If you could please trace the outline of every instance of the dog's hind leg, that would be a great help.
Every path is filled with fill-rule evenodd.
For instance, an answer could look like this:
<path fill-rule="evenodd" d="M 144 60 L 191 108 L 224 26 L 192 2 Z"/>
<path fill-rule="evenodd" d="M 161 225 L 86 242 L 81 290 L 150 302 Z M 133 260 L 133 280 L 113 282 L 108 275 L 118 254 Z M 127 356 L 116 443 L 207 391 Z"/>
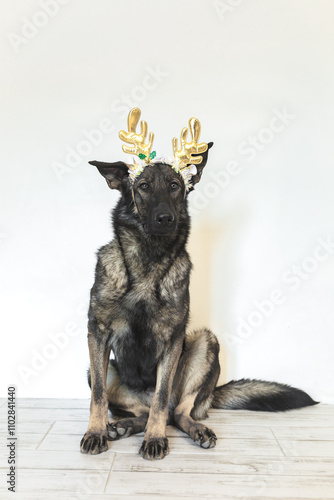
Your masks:
<path fill-rule="evenodd" d="M 109 404 L 109 408 L 112 413 L 113 417 L 122 416 L 127 417 L 108 424 L 108 435 L 110 440 L 115 440 L 127 437 L 144 431 L 145 429 L 149 414 L 150 396 L 145 392 L 139 392 L 130 388 L 121 381 L 117 369 L 111 361 L 108 366 L 107 383 L 107 393 Z"/>
<path fill-rule="evenodd" d="M 187 334 L 185 341 L 185 348 L 181 357 L 177 373 L 175 379 L 176 383 L 173 392 L 173 401 L 176 406 L 171 420 L 174 425 L 187 434 L 193 439 L 195 443 L 205 448 L 210 448 L 215 446 L 217 439 L 213 431 L 195 420 L 203 419 L 207 417 L 207 412 L 211 405 L 213 397 L 213 392 L 219 376 L 220 370 L 218 357 L 219 351 L 219 345 L 215 336 L 208 330 L 204 329 Z"/>
<path fill-rule="evenodd" d="M 110 440 L 116 440 L 128 437 L 134 434 L 144 432 L 147 422 L 149 414 L 150 413 L 146 412 L 137 417 L 132 417 L 124 418 L 114 422 L 108 423 L 108 434 Z"/>

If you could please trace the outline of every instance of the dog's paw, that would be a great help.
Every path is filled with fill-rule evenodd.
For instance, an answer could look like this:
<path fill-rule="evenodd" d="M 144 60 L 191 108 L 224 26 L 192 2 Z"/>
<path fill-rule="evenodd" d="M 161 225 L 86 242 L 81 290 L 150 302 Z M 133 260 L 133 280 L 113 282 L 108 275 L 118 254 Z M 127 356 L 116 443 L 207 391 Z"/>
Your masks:
<path fill-rule="evenodd" d="M 98 433 L 94 433 L 87 431 L 83 437 L 80 443 L 80 450 L 82 453 L 95 455 L 104 452 L 108 450 L 108 436 L 106 432 Z"/>
<path fill-rule="evenodd" d="M 131 419 L 124 419 L 117 422 L 112 422 L 108 423 L 107 427 L 108 437 L 109 440 L 117 440 L 123 438 L 129 437 L 132 433 L 133 428 Z"/>
<path fill-rule="evenodd" d="M 145 459 L 150 460 L 155 460 L 162 459 L 169 453 L 168 440 L 167 438 L 152 438 L 147 440 L 144 440 L 139 450 L 139 454 Z"/>
<path fill-rule="evenodd" d="M 197 444 L 204 448 L 211 448 L 215 447 L 217 439 L 215 433 L 204 425 L 199 423 L 196 423 L 191 430 L 190 436 L 196 444 Z"/>

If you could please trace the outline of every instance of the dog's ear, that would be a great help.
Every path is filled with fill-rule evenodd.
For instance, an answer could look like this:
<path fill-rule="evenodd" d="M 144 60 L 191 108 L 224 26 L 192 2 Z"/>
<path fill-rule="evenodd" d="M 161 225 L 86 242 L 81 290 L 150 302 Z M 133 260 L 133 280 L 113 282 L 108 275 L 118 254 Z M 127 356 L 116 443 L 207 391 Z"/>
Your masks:
<path fill-rule="evenodd" d="M 202 172 L 207 162 L 209 149 L 213 146 L 213 142 L 209 142 L 207 150 L 204 153 L 191 155 L 194 156 L 202 156 L 202 161 L 199 165 L 195 165 L 197 169 L 197 174 L 193 176 L 191 180 L 192 184 L 193 185 L 194 185 L 200 181 L 202 174 Z"/>
<path fill-rule="evenodd" d="M 122 192 L 124 186 L 124 182 L 127 178 L 129 174 L 128 170 L 129 166 L 125 163 L 120 161 L 111 163 L 96 161 L 89 161 L 89 164 L 96 166 L 100 173 L 105 179 L 110 189 L 117 189 Z"/>

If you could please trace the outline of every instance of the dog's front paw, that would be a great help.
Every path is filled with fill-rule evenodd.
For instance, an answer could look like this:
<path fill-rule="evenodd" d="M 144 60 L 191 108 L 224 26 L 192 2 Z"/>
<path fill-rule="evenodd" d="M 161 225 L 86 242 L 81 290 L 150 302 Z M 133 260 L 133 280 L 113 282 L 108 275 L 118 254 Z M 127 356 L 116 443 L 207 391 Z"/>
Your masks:
<path fill-rule="evenodd" d="M 106 432 L 94 433 L 87 431 L 83 437 L 80 443 L 80 450 L 82 453 L 91 454 L 95 455 L 104 452 L 108 450 L 108 436 Z"/>
<path fill-rule="evenodd" d="M 144 440 L 139 450 L 139 454 L 144 458 L 148 460 L 155 460 L 162 459 L 169 453 L 168 440 L 167 438 L 152 438 L 150 439 Z"/>

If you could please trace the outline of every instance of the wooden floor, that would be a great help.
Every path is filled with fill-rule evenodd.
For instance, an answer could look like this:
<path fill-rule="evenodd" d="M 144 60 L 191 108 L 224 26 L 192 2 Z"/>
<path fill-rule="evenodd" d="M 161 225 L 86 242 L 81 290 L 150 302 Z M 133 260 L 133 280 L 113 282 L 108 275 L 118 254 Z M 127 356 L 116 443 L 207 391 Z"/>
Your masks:
<path fill-rule="evenodd" d="M 226 411 L 212 410 L 206 424 L 218 434 L 217 448 L 206 450 L 200 448 L 178 430 L 168 426 L 170 453 L 164 460 L 151 462 L 141 458 L 138 453 L 142 435 L 133 436 L 110 444 L 109 451 L 97 456 L 89 456 L 79 453 L 79 442 L 87 427 L 89 412 L 88 400 L 31 399 L 20 399 L 18 403 L 17 414 L 18 456 L 17 489 L 15 496 L 7 491 L 6 476 L 8 470 L 6 445 L 7 433 L 6 400 L 0 400 L 1 468 L 0 498 L 20 500 L 73 499 L 129 499 L 138 498 L 154 500 L 159 498 L 224 499 L 334 499 L 334 406 L 324 405 L 278 414 L 274 414 L 240 411 Z"/>

